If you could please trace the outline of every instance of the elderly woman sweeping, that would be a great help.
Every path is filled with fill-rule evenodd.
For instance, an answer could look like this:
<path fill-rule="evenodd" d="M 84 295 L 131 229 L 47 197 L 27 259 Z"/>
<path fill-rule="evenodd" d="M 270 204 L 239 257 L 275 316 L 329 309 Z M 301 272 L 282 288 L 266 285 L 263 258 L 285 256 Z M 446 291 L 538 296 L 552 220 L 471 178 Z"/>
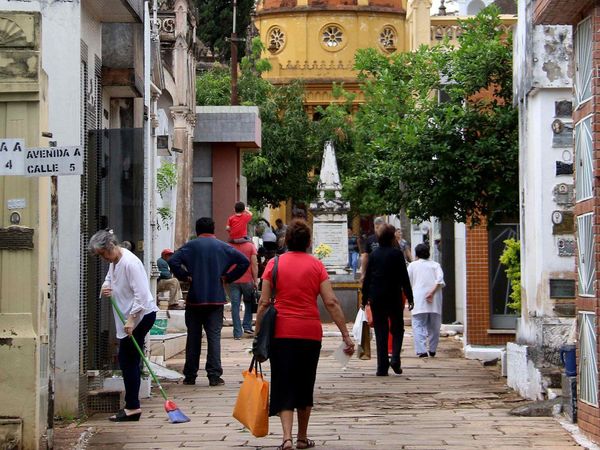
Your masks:
<path fill-rule="evenodd" d="M 303 449 L 315 447 L 315 442 L 306 436 L 313 402 L 313 393 L 321 347 L 322 327 L 316 298 L 321 295 L 325 307 L 340 331 L 345 352 L 350 355 L 354 352 L 354 343 L 347 330 L 343 312 L 335 295 L 325 267 L 319 260 L 306 252 L 311 243 L 311 230 L 303 219 L 295 219 L 289 225 L 286 231 L 286 241 L 288 252 L 269 261 L 263 275 L 263 284 L 256 325 L 256 332 L 258 333 L 264 313 L 270 302 L 274 268 L 277 263 L 277 271 L 275 277 L 275 308 L 277 312 L 274 336 L 271 344 L 270 355 L 272 376 L 269 415 L 279 415 L 282 424 L 283 438 L 278 450 L 286 450 L 294 448 L 292 437 L 293 418 L 294 410 L 297 411 L 298 427 L 295 449 Z"/>
<path fill-rule="evenodd" d="M 138 421 L 141 416 L 141 410 L 139 396 L 141 369 L 140 355 L 136 349 L 131 336 L 137 341 L 138 345 L 143 348 L 145 337 L 155 322 L 157 307 L 154 299 L 150 291 L 149 281 L 143 264 L 135 255 L 125 248 L 119 246 L 117 238 L 112 231 L 101 230 L 91 237 L 88 248 L 91 253 L 99 256 L 109 263 L 109 268 L 101 290 L 101 296 L 112 296 L 123 313 L 126 319 L 125 325 L 120 319 L 116 310 L 114 312 L 117 338 L 119 339 L 119 349 L 118 358 L 125 386 L 125 407 L 108 419 L 117 422 L 126 421 Z"/>

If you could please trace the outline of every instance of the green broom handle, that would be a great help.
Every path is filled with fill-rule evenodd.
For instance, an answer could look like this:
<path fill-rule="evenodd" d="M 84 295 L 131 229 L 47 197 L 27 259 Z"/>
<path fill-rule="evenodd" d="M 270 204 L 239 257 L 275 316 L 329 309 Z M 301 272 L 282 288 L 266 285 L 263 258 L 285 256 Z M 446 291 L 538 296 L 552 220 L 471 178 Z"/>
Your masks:
<path fill-rule="evenodd" d="M 158 386 L 162 396 L 166 402 L 168 399 L 166 392 L 165 392 L 155 374 L 151 368 L 149 362 L 133 335 L 130 335 L 130 339 L 131 338 L 135 347 L 139 353 L 143 361 L 150 373 L 154 381 Z M 125 324 L 126 320 L 123 314 L 118 307 L 115 300 L 114 300 L 113 296 L 108 296 L 114 309 L 117 313 L 119 317 L 123 324 Z"/>

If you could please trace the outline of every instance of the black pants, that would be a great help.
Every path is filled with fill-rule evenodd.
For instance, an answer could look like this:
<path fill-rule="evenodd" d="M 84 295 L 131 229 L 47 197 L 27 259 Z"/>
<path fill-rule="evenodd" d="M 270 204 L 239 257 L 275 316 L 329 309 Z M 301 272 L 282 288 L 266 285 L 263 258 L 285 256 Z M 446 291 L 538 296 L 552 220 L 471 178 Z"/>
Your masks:
<path fill-rule="evenodd" d="M 403 304 L 401 299 L 390 301 L 387 299 L 380 299 L 371 302 L 371 308 L 373 317 L 377 351 L 377 374 L 387 374 L 390 362 L 394 364 L 400 363 L 400 354 L 402 346 L 404 333 Z M 388 334 L 391 332 L 392 338 L 392 351 L 391 362 L 388 358 Z"/>
<path fill-rule="evenodd" d="M 186 359 L 183 372 L 186 379 L 195 380 L 197 376 L 201 351 L 202 335 L 202 328 L 204 328 L 207 340 L 207 353 L 205 369 L 207 373 L 208 378 L 217 378 L 221 376 L 223 372 L 221 362 L 221 347 L 220 342 L 223 323 L 223 313 L 224 309 L 223 305 L 208 305 L 204 306 L 186 307 L 185 316 L 185 321 L 187 329 L 186 352 Z"/>
<path fill-rule="evenodd" d="M 139 394 L 141 373 L 141 357 L 134 344 L 130 336 L 119 340 L 119 349 L 118 358 L 124 382 L 125 390 L 125 409 L 136 409 L 140 408 Z M 145 337 L 154 324 L 156 316 L 156 312 L 146 314 L 133 331 L 133 336 L 141 349 L 143 349 Z"/>

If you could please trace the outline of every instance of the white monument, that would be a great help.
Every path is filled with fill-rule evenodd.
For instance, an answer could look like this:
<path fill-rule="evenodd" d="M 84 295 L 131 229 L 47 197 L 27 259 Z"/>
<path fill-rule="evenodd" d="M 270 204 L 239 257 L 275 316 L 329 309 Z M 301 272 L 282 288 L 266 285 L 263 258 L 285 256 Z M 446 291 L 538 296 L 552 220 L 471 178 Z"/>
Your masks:
<path fill-rule="evenodd" d="M 318 197 L 316 201 L 310 204 L 310 210 L 313 215 L 313 249 L 322 244 L 326 244 L 332 248 L 331 254 L 322 260 L 329 273 L 342 274 L 347 274 L 348 256 L 347 214 L 351 205 L 342 199 L 341 191 L 342 187 L 337 166 L 334 147 L 331 141 L 327 141 L 325 144 L 318 187 Z"/>

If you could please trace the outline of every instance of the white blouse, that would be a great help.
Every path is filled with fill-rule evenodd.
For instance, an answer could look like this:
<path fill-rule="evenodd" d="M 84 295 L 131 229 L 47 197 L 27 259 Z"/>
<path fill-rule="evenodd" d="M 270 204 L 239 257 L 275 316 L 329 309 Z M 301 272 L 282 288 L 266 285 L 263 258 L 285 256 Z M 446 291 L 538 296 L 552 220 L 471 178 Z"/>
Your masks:
<path fill-rule="evenodd" d="M 442 268 L 437 262 L 425 259 L 418 259 L 408 265 L 408 272 L 414 298 L 414 308 L 411 314 L 432 313 L 442 314 L 442 289 L 445 285 Z M 433 297 L 433 303 L 427 302 L 426 297 L 436 284 L 442 287 L 437 289 Z"/>
<path fill-rule="evenodd" d="M 121 247 L 122 255 L 120 259 L 116 264 L 110 263 L 108 272 L 102 287 L 108 287 L 112 288 L 112 294 L 120 310 L 126 318 L 131 314 L 139 313 L 134 322 L 134 326 L 138 325 L 146 314 L 159 310 L 151 293 L 150 288 L 149 280 L 142 262 L 131 251 Z M 127 337 L 123 324 L 115 310 L 113 311 L 115 320 L 117 338 L 122 339 Z"/>

